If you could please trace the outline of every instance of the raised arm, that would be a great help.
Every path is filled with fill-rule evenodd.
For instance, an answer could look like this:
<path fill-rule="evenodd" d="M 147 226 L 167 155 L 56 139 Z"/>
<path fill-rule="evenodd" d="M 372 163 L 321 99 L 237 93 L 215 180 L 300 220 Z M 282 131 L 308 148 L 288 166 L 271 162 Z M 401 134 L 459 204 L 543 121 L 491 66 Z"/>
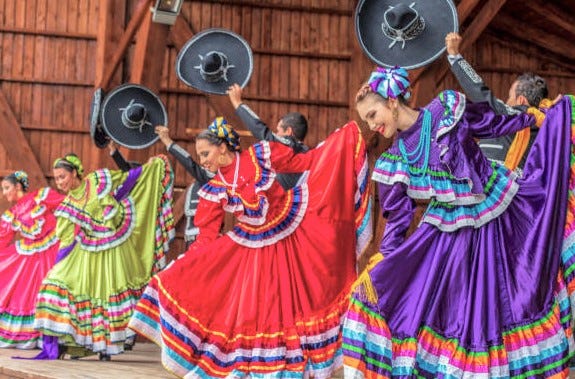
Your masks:
<path fill-rule="evenodd" d="M 468 99 L 474 102 L 487 102 L 496 113 L 510 115 L 519 113 L 519 111 L 509 106 L 503 101 L 497 98 L 481 77 L 463 57 L 459 51 L 459 46 L 461 42 L 461 36 L 457 33 L 449 33 L 446 37 L 446 47 L 448 55 L 448 60 L 452 72 L 459 83 Z"/>
<path fill-rule="evenodd" d="M 155 131 L 158 135 L 166 147 L 168 152 L 175 157 L 178 162 L 183 165 L 186 171 L 191 174 L 200 185 L 203 185 L 209 181 L 213 176 L 210 174 L 194 161 L 190 154 L 184 149 L 173 141 L 169 136 L 168 128 L 160 125 L 155 128 Z"/>

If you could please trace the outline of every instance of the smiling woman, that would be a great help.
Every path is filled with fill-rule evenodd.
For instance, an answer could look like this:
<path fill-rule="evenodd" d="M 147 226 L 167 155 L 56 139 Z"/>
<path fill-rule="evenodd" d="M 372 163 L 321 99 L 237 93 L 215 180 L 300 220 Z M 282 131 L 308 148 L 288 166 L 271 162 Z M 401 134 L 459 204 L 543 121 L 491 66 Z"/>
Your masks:
<path fill-rule="evenodd" d="M 426 377 L 464 378 L 469 377 L 567 377 L 573 343 L 574 259 L 575 252 L 574 201 L 573 148 L 574 98 L 570 96 L 551 108 L 514 115 L 499 115 L 486 103 L 470 103 L 462 93 L 444 90 L 428 104 L 417 110 L 400 103 L 408 88 L 404 69 L 397 68 L 379 68 L 358 92 L 357 111 L 370 127 L 395 140 L 376 162 L 372 178 L 378 184 L 381 212 L 388 221 L 377 253 L 357 282 L 343 326 L 344 375 L 351 378 Z M 529 127 L 536 121 L 531 113 L 542 113 L 545 120 L 528 157 L 522 177 L 483 156 L 475 139 L 497 137 Z M 411 236 L 405 238 L 419 200 L 428 200 L 429 204 L 419 226 Z"/>
<path fill-rule="evenodd" d="M 163 365 L 179 377 L 194 378 L 265 377 L 303 377 L 328 378 L 342 365 L 340 320 L 348 304 L 348 293 L 356 276 L 355 267 L 356 253 L 362 252 L 368 242 L 371 229 L 369 225 L 366 149 L 357 125 L 350 123 L 331 135 L 321 146 L 306 153 L 296 154 L 292 148 L 278 142 L 260 142 L 243 151 L 239 149 L 238 135 L 226 121 L 219 118 L 196 137 L 196 148 L 201 164 L 216 174 L 199 192 L 200 200 L 194 221 L 201 232 L 188 251 L 165 270 L 153 277 L 136 309 L 129 326 L 161 346 Z M 276 179 L 278 172 L 308 172 L 306 180 L 285 191 Z M 233 213 L 238 221 L 229 233 L 221 236 L 220 228 L 226 212 Z M 182 280 L 193 277 L 194 285 Z"/>
<path fill-rule="evenodd" d="M 78 357 L 98 353 L 101 359 L 109 360 L 110 355 L 121 353 L 134 335 L 126 326 L 135 305 L 151 275 L 165 266 L 164 254 L 174 233 L 171 209 L 173 176 L 169 162 L 165 156 L 154 157 L 145 164 L 127 172 L 102 169 L 84 176 L 82 163 L 76 155 L 69 154 L 54 161 L 54 176 L 58 187 L 68 194 L 55 211 L 60 248 L 56 264 L 42 283 L 38 297 L 35 328 L 45 335 L 43 351 L 36 359 L 54 359 L 65 354 Z"/>

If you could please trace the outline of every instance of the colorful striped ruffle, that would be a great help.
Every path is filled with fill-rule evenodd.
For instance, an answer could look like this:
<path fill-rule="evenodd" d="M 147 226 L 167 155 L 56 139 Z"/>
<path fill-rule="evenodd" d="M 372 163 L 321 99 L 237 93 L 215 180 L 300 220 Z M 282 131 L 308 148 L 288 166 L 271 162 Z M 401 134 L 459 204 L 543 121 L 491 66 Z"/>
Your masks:
<path fill-rule="evenodd" d="M 496 218 L 504 212 L 512 201 L 518 190 L 518 185 L 515 181 L 515 174 L 503 166 L 495 162 L 492 162 L 492 174 L 488 182 L 484 187 L 484 200 L 478 204 L 456 205 L 444 203 L 436 200 L 432 200 L 427 208 L 422 221 L 436 226 L 440 230 L 448 232 L 456 230 L 463 227 L 472 227 L 477 228 Z"/>
<path fill-rule="evenodd" d="M 0 312 L 0 348 L 7 348 L 30 349 L 35 348 L 39 341 L 39 333 L 34 328 L 34 313 L 26 315 L 15 315 L 6 310 L 4 312 Z"/>
<path fill-rule="evenodd" d="M 162 356 L 165 367 L 177 376 L 189 378 L 219 378 L 244 377 L 248 372 L 251 378 L 303 378 L 306 370 L 318 379 L 327 378 L 335 368 L 340 367 L 342 363 L 340 328 L 341 317 L 348 304 L 347 296 L 338 299 L 327 313 L 296 325 L 293 329 L 263 332 L 250 330 L 238 331 L 233 335 L 229 335 L 225 330 L 211 330 L 189 314 L 186 310 L 178 305 L 163 286 L 158 276 L 154 275 L 141 299 L 130 323 L 130 327 L 145 335 L 163 348 Z"/>
<path fill-rule="evenodd" d="M 154 262 L 153 273 L 157 273 L 165 267 L 166 263 L 165 253 L 169 250 L 169 245 L 175 236 L 175 223 L 172 208 L 173 198 L 174 172 L 168 159 L 165 155 L 160 155 L 156 157 L 163 161 L 164 172 L 161 185 L 163 189 L 161 198 L 158 205 L 158 213 L 155 228 Z"/>
<path fill-rule="evenodd" d="M 436 170 L 432 167 L 428 168 L 426 175 L 411 175 L 407 164 L 403 163 L 400 157 L 384 152 L 377 162 L 371 179 L 389 185 L 398 182 L 404 183 L 408 186 L 407 191 L 408 196 L 415 199 L 432 199 L 422 221 L 436 226 L 443 231 L 453 231 L 463 227 L 479 227 L 499 216 L 506 210 L 518 190 L 518 186 L 515 181 L 516 175 L 502 165 L 492 162 L 492 174 L 485 186 L 482 194 L 472 193 L 469 181 L 457 179 L 447 172 Z"/>
<path fill-rule="evenodd" d="M 18 254 L 25 255 L 32 255 L 38 253 L 43 252 L 55 245 L 59 243 L 59 241 L 57 237 L 54 229 L 53 229 L 44 236 L 45 237 L 34 239 L 36 240 L 25 239 L 17 240 L 15 243 L 15 247 Z"/>
<path fill-rule="evenodd" d="M 43 334 L 59 336 L 60 343 L 73 344 L 84 347 L 95 352 L 105 352 L 109 354 L 117 354 L 123 352 L 123 344 L 127 337 L 127 324 L 140 297 L 145 286 L 135 289 L 124 289 L 112 295 L 105 301 L 99 300 L 95 302 L 87 296 L 76 296 L 63 286 L 46 278 L 37 299 L 35 327 L 42 330 Z"/>
<path fill-rule="evenodd" d="M 472 350 L 462 347 L 458 340 L 443 337 L 428 327 L 421 328 L 417 338 L 399 339 L 392 337 L 386 322 L 379 313 L 356 298 L 352 298 L 343 330 L 344 374 L 346 378 L 409 378 L 416 377 L 435 378 L 439 377 L 448 379 L 465 377 L 484 378 L 496 378 L 561 377 L 567 377 L 569 370 L 569 344 L 561 324 L 562 300 L 558 295 L 553 307 L 546 315 L 528 324 L 503 333 L 502 340 L 490 346 Z"/>
<path fill-rule="evenodd" d="M 568 186 L 567 213 L 564 229 L 561 258 L 561 276 L 562 290 L 565 294 L 562 309 L 566 309 L 566 313 L 562 315 L 563 326 L 571 340 L 573 331 L 575 316 L 575 97 L 568 95 L 571 105 L 571 135 L 570 158 L 570 176 Z M 570 351 L 575 353 L 575 347 L 571 347 Z"/>
<path fill-rule="evenodd" d="M 367 148 L 360 134 L 355 150 L 355 171 L 357 178 L 357 187 L 355 195 L 355 208 L 356 248 L 356 259 L 360 258 L 366 250 L 373 237 L 372 203 L 370 194 L 369 179 L 369 163 L 367 157 Z"/>

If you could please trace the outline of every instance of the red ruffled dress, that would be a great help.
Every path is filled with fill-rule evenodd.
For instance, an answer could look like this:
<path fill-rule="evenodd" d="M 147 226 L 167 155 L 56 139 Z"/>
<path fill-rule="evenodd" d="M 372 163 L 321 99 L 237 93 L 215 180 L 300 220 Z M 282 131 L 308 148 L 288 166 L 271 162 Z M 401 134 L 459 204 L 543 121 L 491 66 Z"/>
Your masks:
<path fill-rule="evenodd" d="M 294 154 L 292 149 L 275 142 L 259 142 L 240 154 L 199 192 L 201 197 L 195 220 L 200 232 L 198 239 L 183 256 L 162 272 L 153 277 L 137 307 L 129 326 L 161 346 L 163 365 L 176 375 L 188 378 L 267 377 L 303 377 L 328 378 L 342 363 L 340 322 L 347 307 L 350 288 L 356 277 L 356 256 L 370 240 L 366 149 L 357 125 L 350 123 L 334 133 L 320 146 L 305 154 Z M 309 172 L 304 183 L 285 192 L 275 180 L 276 172 Z M 233 213 L 238 221 L 233 230 L 220 237 L 219 232 L 225 211 Z"/>
<path fill-rule="evenodd" d="M 53 212 L 65 196 L 47 187 L 25 195 L 20 199 L 8 210 L 3 213 L 0 220 L 0 347 L 11 347 L 25 349 L 36 348 L 39 340 L 39 333 L 33 328 L 36 298 L 42 281 L 54 263 L 59 247 L 59 242 L 55 234 L 56 220 Z"/>

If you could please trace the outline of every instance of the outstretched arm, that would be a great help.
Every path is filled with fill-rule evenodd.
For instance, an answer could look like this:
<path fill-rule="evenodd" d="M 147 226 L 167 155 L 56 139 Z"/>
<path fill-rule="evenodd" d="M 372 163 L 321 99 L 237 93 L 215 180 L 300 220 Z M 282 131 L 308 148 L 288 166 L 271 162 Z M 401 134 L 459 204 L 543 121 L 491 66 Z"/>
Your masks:
<path fill-rule="evenodd" d="M 468 103 L 460 122 L 466 123 L 474 138 L 493 138 L 511 134 L 535 124 L 535 118 L 530 114 L 526 113 L 522 113 L 515 115 L 505 115 L 497 114 L 485 103 Z"/>
<path fill-rule="evenodd" d="M 191 174 L 196 180 L 200 186 L 208 182 L 211 178 L 210 174 L 194 161 L 190 154 L 184 149 L 173 141 L 169 136 L 168 128 L 160 125 L 155 128 L 155 131 L 158 135 L 170 154 L 174 156 L 179 163 L 183 165 L 187 172 Z"/>
<path fill-rule="evenodd" d="M 119 169 L 123 171 L 129 171 L 131 168 L 130 164 L 127 162 L 121 153 L 117 148 L 114 142 L 110 141 L 108 145 L 110 155 L 116 164 Z"/>
<path fill-rule="evenodd" d="M 237 84 L 233 84 L 227 91 L 230 101 L 236 112 L 246 127 L 249 129 L 256 139 L 268 141 L 277 141 L 277 137 L 257 115 L 254 111 L 249 108 L 242 100 L 242 88 Z"/>

